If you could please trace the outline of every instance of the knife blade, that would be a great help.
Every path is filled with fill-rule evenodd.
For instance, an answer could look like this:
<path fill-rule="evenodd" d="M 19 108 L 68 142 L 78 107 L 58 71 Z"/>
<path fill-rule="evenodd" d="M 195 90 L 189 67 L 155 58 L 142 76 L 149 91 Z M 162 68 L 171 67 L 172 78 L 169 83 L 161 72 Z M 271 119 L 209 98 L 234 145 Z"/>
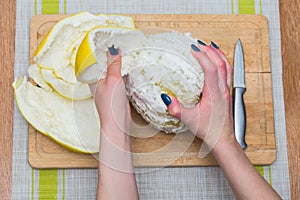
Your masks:
<path fill-rule="evenodd" d="M 234 67 L 233 100 L 233 105 L 234 113 L 233 111 L 234 122 L 234 126 L 235 136 L 238 142 L 243 149 L 244 149 L 248 146 L 247 145 L 245 141 L 246 119 L 246 113 L 244 100 L 243 96 L 246 90 L 245 77 L 244 55 L 243 50 L 242 44 L 240 39 L 238 39 L 236 43 L 234 54 Z"/>

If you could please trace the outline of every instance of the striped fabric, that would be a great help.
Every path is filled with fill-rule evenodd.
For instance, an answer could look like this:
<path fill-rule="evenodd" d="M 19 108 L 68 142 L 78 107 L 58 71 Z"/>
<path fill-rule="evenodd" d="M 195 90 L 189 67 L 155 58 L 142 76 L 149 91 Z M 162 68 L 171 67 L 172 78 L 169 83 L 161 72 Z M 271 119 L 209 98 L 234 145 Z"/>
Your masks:
<path fill-rule="evenodd" d="M 29 23 L 32 16 L 38 14 L 70 14 L 82 11 L 89 11 L 93 13 L 111 13 L 126 14 L 130 13 L 175 14 L 262 14 L 268 17 L 269 22 L 273 94 L 275 117 L 276 144 L 278 153 L 276 162 L 270 166 L 257 166 L 257 171 L 276 189 L 283 199 L 290 199 L 289 176 L 288 171 L 283 97 L 282 82 L 282 72 L 280 38 L 279 15 L 278 2 L 273 0 L 213 0 L 209 1 L 201 0 L 179 0 L 175 1 L 169 0 L 160 1 L 156 0 L 107 1 L 51 0 L 17 0 L 16 42 L 15 65 L 15 77 L 26 73 L 29 61 Z M 27 124 L 15 105 L 14 110 L 13 181 L 12 199 L 95 199 L 97 180 L 97 169 L 83 169 L 37 170 L 30 167 L 27 161 Z M 165 168 L 161 169 L 151 168 L 136 168 L 136 176 L 139 192 L 141 199 L 234 199 L 233 195 L 228 183 L 219 167 L 182 168 Z"/>

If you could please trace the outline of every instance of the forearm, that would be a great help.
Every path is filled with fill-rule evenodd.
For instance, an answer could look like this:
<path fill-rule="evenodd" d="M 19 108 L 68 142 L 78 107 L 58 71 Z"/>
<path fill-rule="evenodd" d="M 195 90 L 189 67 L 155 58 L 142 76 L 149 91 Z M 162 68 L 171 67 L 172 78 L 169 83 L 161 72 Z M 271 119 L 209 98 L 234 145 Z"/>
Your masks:
<path fill-rule="evenodd" d="M 212 153 L 225 174 L 237 199 L 281 199 L 278 195 L 253 166 L 244 153 L 242 149 L 234 138 L 232 139 L 226 139 L 222 138 L 223 141 L 219 141 L 215 147 L 213 148 Z"/>
<path fill-rule="evenodd" d="M 130 136 L 125 133 L 127 131 L 122 130 L 116 126 L 111 123 L 106 123 L 112 125 L 110 126 L 102 127 L 101 132 L 100 144 L 99 163 L 99 171 L 98 186 L 97 199 L 138 199 L 138 196 L 135 178 L 134 174 L 134 170 L 131 151 L 130 146 Z"/>

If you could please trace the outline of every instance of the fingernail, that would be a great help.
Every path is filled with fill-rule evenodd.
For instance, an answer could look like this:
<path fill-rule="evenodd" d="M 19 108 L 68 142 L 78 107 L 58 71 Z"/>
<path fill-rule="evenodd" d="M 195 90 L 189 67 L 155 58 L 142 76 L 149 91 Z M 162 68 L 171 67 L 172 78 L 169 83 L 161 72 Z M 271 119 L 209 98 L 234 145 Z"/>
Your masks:
<path fill-rule="evenodd" d="M 191 47 L 195 52 L 200 52 L 200 50 L 196 45 L 192 44 Z"/>
<path fill-rule="evenodd" d="M 166 106 L 169 106 L 171 103 L 171 99 L 167 94 L 163 93 L 162 95 L 161 93 L 161 98 Z"/>
<path fill-rule="evenodd" d="M 217 49 L 219 49 L 219 46 L 212 41 L 211 42 L 211 46 Z"/>
<path fill-rule="evenodd" d="M 206 44 L 200 40 L 197 40 L 197 42 L 201 45 L 206 46 Z"/>
<path fill-rule="evenodd" d="M 118 53 L 118 48 L 115 48 L 113 44 L 112 46 L 108 48 L 111 55 L 117 55 Z"/>

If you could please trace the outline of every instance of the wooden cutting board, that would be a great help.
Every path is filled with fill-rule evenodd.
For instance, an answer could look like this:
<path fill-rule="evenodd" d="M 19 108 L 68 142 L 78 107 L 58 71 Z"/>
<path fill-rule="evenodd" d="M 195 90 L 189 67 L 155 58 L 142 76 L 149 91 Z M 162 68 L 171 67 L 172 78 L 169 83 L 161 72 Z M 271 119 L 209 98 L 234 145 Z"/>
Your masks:
<path fill-rule="evenodd" d="M 276 160 L 276 151 L 274 129 L 272 94 L 270 60 L 268 28 L 268 23 L 265 17 L 258 15 L 149 15 L 141 14 L 139 15 L 129 15 L 133 17 L 137 27 L 157 27 L 168 28 L 183 32 L 190 32 L 194 38 L 198 38 L 207 43 L 213 40 L 219 45 L 221 50 L 225 53 L 232 65 L 235 44 L 237 39 L 240 38 L 244 46 L 246 79 L 247 90 L 245 94 L 245 98 L 247 117 L 246 139 L 248 146 L 245 152 L 253 164 L 258 165 L 265 165 L 270 164 Z M 134 154 L 134 162 L 135 166 L 209 166 L 216 165 L 214 158 L 210 155 L 202 159 L 197 156 L 202 142 L 188 133 L 175 135 L 176 134 L 166 134 L 161 132 L 151 137 L 132 137 L 132 147 Z M 43 135 L 39 133 L 31 126 L 29 126 L 28 153 L 29 162 L 33 168 L 95 168 L 98 164 L 97 160 L 92 155 L 76 153 L 70 151 L 62 147 Z M 59 20 L 67 16 L 65 15 L 41 15 L 33 17 L 31 21 L 30 38 L 30 62 L 39 43 L 53 25 Z M 146 124 L 139 115 L 133 111 L 133 120 L 142 125 Z"/>

